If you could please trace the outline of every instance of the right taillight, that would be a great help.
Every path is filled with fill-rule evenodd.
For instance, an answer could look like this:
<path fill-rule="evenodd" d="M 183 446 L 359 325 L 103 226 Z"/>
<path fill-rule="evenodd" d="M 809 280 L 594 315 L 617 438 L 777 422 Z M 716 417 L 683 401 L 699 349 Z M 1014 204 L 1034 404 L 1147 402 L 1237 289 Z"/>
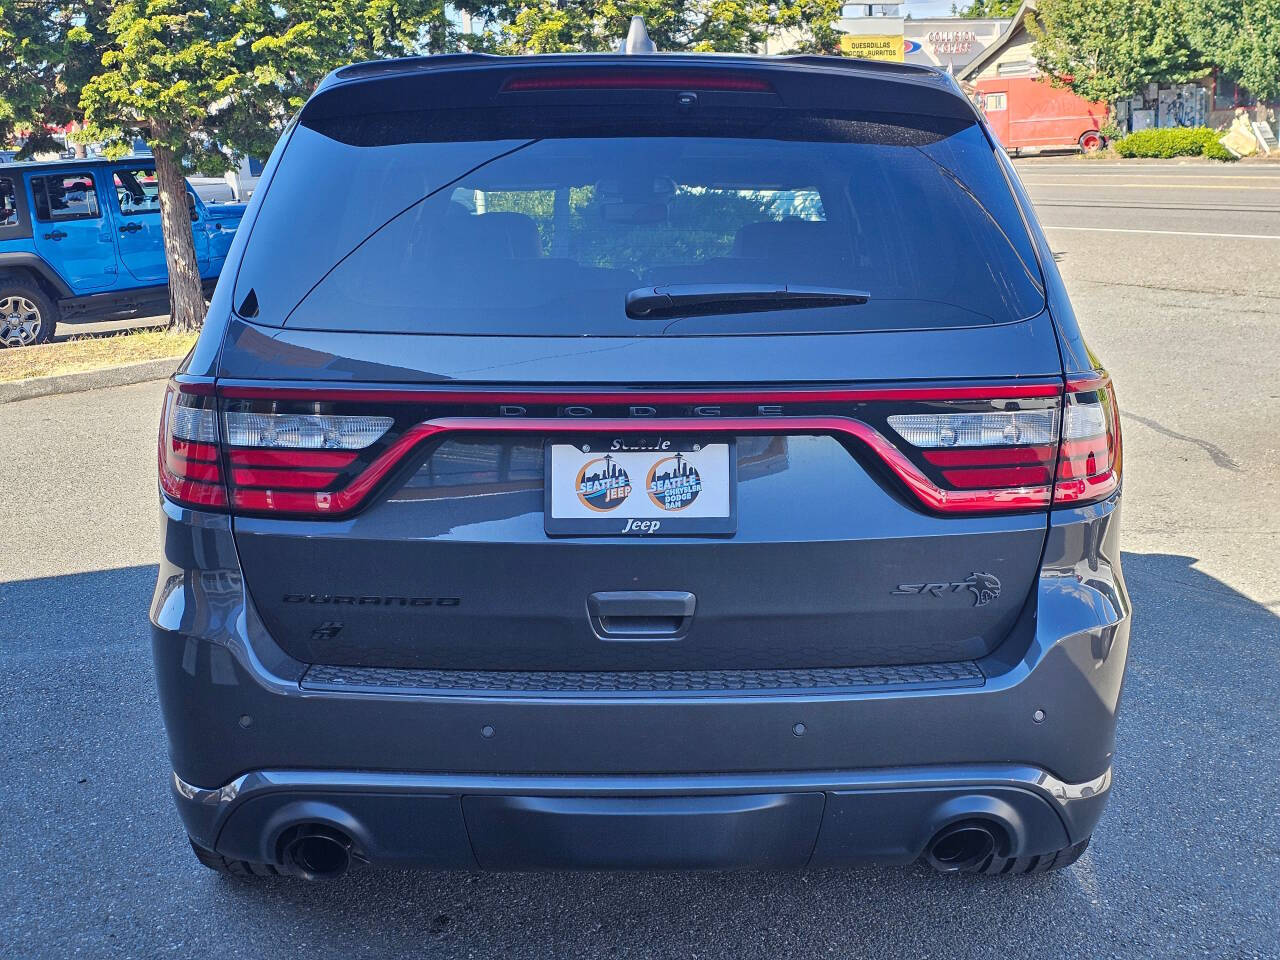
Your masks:
<path fill-rule="evenodd" d="M 1114 494 L 1120 485 L 1121 445 L 1118 415 L 1111 381 L 1103 371 L 1086 377 L 1069 378 L 1060 397 L 1030 393 L 1018 398 L 940 400 L 917 403 L 914 411 L 886 413 L 884 424 L 901 440 L 893 445 L 910 462 L 894 469 L 929 508 L 942 513 L 1016 511 L 1054 506 L 1071 507 L 1103 500 Z M 891 463 L 894 450 L 878 450 Z"/>
<path fill-rule="evenodd" d="M 943 401 L 924 405 L 920 412 L 888 414 L 884 422 L 904 442 L 894 445 L 909 463 L 898 463 L 895 471 L 930 508 L 942 513 L 1004 512 L 1047 508 L 1050 504 L 1059 425 L 1059 397 L 1048 394 L 1017 399 Z M 881 457 L 888 455 L 891 467 L 893 454 L 881 449 Z"/>
<path fill-rule="evenodd" d="M 1101 374 L 1093 377 L 1068 381 L 1065 402 L 1053 499 L 1054 505 L 1073 506 L 1096 502 L 1110 497 L 1119 487 L 1122 467 L 1121 434 L 1114 389 L 1108 376 Z"/>

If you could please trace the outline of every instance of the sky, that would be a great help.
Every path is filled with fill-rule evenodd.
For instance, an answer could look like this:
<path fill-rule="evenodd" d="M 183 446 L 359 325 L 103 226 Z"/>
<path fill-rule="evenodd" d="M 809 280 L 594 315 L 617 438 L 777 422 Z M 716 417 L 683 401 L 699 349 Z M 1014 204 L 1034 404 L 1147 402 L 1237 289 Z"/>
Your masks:
<path fill-rule="evenodd" d="M 952 0 L 904 0 L 899 0 L 902 4 L 902 14 L 911 13 L 913 17 L 950 16 Z M 966 6 L 965 0 L 958 0 L 957 6 Z"/>

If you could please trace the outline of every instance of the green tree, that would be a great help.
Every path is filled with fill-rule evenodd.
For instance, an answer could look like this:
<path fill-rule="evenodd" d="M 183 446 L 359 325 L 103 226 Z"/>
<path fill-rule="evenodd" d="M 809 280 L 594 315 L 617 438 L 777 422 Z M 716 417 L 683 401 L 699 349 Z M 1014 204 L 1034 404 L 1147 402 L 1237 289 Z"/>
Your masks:
<path fill-rule="evenodd" d="M 753 52 L 762 48 L 766 39 L 785 29 L 795 38 L 795 52 L 837 53 L 839 36 L 836 26 L 841 5 L 839 0 L 668 0 L 539 0 L 530 4 L 500 0 L 491 10 L 495 19 L 504 25 L 498 30 L 498 49 L 508 53 L 600 52 L 613 50 L 627 33 L 632 16 L 643 15 L 650 36 L 661 51 Z"/>
<path fill-rule="evenodd" d="M 83 122 L 79 99 L 81 88 L 101 66 L 101 57 L 107 43 L 106 22 L 110 9 L 109 0 L 67 0 L 61 3 L 36 0 L 0 0 L 0 143 L 11 141 L 18 129 L 32 131 L 21 154 L 25 157 L 57 146 L 45 128 Z"/>
<path fill-rule="evenodd" d="M 1021 5 L 1022 0 L 975 0 L 958 13 L 962 17 L 971 19 L 988 18 L 1012 18 Z"/>
<path fill-rule="evenodd" d="M 1193 8 L 1192 24 L 1195 38 L 1210 62 L 1237 80 L 1261 101 L 1280 100 L 1280 0 L 1200 0 Z"/>
<path fill-rule="evenodd" d="M 290 116 L 304 103 L 318 81 L 336 67 L 359 61 L 417 54 L 454 52 L 470 37 L 460 33 L 447 14 L 448 8 L 473 11 L 478 7 L 466 1 L 448 4 L 443 0 L 242 0 L 245 36 L 252 38 L 253 96 L 270 105 L 279 118 Z"/>
<path fill-rule="evenodd" d="M 834 55 L 840 52 L 840 39 L 843 34 L 836 26 L 845 0 L 794 0 L 777 6 L 776 17 L 777 27 L 788 32 L 796 41 L 787 52 Z"/>
<path fill-rule="evenodd" d="M 1136 95 L 1147 82 L 1182 83 L 1205 73 L 1204 57 L 1190 39 L 1190 0 L 1040 0 L 1036 11 L 1027 21 L 1035 39 L 1034 52 L 1040 68 L 1058 85 L 1066 86 L 1086 99 L 1110 103 Z"/>
<path fill-rule="evenodd" d="M 224 170 L 241 154 L 266 152 L 288 119 L 328 70 L 355 60 L 453 48 L 458 39 L 441 0 L 118 0 L 105 24 L 109 40 L 100 71 L 84 85 L 80 102 L 86 114 L 85 136 L 119 148 L 136 136 L 145 136 L 155 157 L 166 258 L 169 271 L 172 327 L 191 330 L 202 322 L 205 308 L 192 237 L 183 169 Z"/>
<path fill-rule="evenodd" d="M 216 146 L 222 125 L 242 126 L 231 121 L 248 90 L 252 66 L 240 11 L 228 0 L 121 0 L 106 22 L 111 43 L 102 60 L 103 69 L 84 86 L 81 101 L 87 120 L 85 136 L 119 146 L 138 135 L 145 136 L 154 154 L 170 291 L 171 326 L 186 330 L 197 328 L 203 320 L 205 307 L 193 240 L 182 161 L 198 158 L 204 168 L 215 169 L 228 161 Z"/>

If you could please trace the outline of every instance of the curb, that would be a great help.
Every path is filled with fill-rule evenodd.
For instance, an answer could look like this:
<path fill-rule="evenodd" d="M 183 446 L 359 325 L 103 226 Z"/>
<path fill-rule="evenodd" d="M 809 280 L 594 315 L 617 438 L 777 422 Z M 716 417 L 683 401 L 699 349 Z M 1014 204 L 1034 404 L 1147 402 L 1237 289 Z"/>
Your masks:
<path fill-rule="evenodd" d="M 61 375 L 35 378 L 9 383 L 0 383 L 0 404 L 59 394 L 72 393 L 133 384 L 160 379 L 167 379 L 174 371 L 182 359 L 181 355 L 145 362 Z"/>

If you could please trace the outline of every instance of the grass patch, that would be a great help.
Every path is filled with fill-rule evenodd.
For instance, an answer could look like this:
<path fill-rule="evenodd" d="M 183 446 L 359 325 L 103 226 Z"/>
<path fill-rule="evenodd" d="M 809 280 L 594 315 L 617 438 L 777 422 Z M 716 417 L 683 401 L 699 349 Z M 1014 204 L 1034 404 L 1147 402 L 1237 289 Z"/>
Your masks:
<path fill-rule="evenodd" d="M 1130 158 L 1169 158 L 1187 156 L 1200 156 L 1215 160 L 1232 161 L 1237 158 L 1219 143 L 1221 133 L 1205 127 L 1177 128 L 1151 129 L 1135 132 L 1115 142 L 1113 148 L 1119 156 Z"/>
<path fill-rule="evenodd" d="M 57 343 L 28 347 L 0 349 L 0 382 L 11 382 L 33 378 L 68 374 L 171 357 L 177 359 L 186 354 L 196 340 L 197 333 L 180 333 L 162 329 L 123 333 L 107 336 L 84 336 Z"/>

